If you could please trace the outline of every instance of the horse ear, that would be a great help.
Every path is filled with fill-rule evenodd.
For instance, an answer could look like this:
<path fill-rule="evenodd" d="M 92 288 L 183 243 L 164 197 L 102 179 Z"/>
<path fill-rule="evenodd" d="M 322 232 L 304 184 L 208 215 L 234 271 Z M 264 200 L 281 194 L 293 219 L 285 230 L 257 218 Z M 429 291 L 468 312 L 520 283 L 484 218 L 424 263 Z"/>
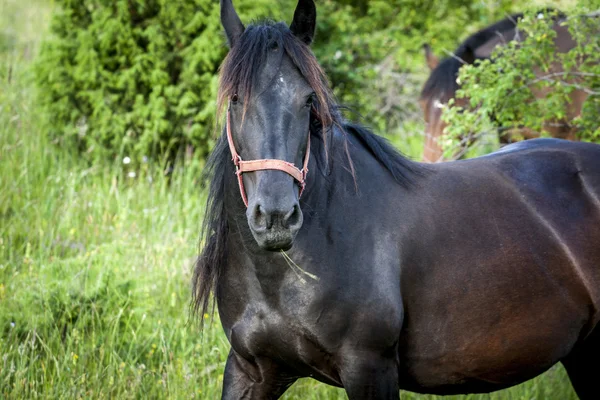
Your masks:
<path fill-rule="evenodd" d="M 476 57 L 475 58 L 475 53 L 471 47 L 470 46 L 466 46 L 460 55 L 460 59 L 466 64 L 474 64 Z"/>
<path fill-rule="evenodd" d="M 434 55 L 429 44 L 424 44 L 423 47 L 425 54 L 425 56 L 426 62 L 430 70 L 434 70 L 437 67 L 439 63 L 439 59 Z"/>
<path fill-rule="evenodd" d="M 240 19 L 232 4 L 232 0 L 220 0 L 220 12 L 221 22 L 223 26 L 227 36 L 228 42 L 230 48 L 234 46 L 237 41 L 241 36 L 244 32 L 245 28 Z"/>
<path fill-rule="evenodd" d="M 290 29 L 295 36 L 309 46 L 312 42 L 314 37 L 316 26 L 316 7 L 313 0 L 299 0 L 296 10 L 295 9 L 293 20 L 290 26 Z"/>

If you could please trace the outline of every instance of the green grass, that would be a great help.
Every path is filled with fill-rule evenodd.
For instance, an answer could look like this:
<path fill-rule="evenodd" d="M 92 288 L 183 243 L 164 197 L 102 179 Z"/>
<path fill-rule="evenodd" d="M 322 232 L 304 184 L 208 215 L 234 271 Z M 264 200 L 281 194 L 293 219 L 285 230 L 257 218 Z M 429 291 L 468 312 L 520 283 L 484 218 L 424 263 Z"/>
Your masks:
<path fill-rule="evenodd" d="M 0 398 L 120 398 L 188 398 L 211 399 L 219 397 L 228 345 L 216 317 L 201 333 L 188 314 L 190 276 L 202 215 L 204 196 L 197 182 L 197 168 L 176 172 L 169 181 L 157 166 L 145 165 L 132 179 L 126 165 L 89 165 L 48 142 L 38 122 L 40 116 L 35 106 L 35 93 L 30 84 L 30 64 L 47 21 L 49 6 L 41 0 L 6 0 L 0 5 Z M 488 395 L 450 397 L 456 399 L 575 399 L 563 369 L 558 366 L 539 378 L 512 389 Z M 345 392 L 308 380 L 302 380 L 289 390 L 285 399 L 343 399 Z M 433 399 L 438 397 L 402 393 L 407 399 Z M 411 140 L 408 153 L 419 147 Z"/>

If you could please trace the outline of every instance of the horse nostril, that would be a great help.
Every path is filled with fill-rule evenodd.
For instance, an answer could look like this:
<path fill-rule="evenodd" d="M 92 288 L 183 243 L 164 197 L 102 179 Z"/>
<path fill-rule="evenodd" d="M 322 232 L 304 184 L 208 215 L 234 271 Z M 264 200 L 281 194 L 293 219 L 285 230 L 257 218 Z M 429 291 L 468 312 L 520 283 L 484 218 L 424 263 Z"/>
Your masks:
<path fill-rule="evenodd" d="M 301 221 L 301 213 L 299 205 L 296 204 L 284 217 L 283 222 L 283 226 L 286 228 L 294 227 L 300 223 Z"/>
<path fill-rule="evenodd" d="M 255 226 L 260 229 L 261 227 L 262 229 L 266 228 L 267 222 L 267 216 L 264 210 L 261 206 L 262 205 L 256 205 L 254 209 L 253 216 L 253 221 Z"/>
<path fill-rule="evenodd" d="M 266 227 L 269 231 L 272 228 L 273 224 L 273 218 L 271 213 L 263 213 Z"/>
<path fill-rule="evenodd" d="M 282 228 L 285 229 L 298 229 L 302 224 L 302 213 L 299 206 L 297 204 L 286 213 L 281 209 L 266 207 L 258 204 L 251 208 L 252 212 L 249 218 L 249 223 L 251 224 L 251 228 L 256 232 L 266 233 L 272 231 L 276 231 Z"/>

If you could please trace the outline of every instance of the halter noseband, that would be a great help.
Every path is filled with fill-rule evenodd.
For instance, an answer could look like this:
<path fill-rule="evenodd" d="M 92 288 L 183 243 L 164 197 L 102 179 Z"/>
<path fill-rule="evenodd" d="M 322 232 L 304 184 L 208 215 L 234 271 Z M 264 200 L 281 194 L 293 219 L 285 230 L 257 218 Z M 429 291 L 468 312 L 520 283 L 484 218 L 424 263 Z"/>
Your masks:
<path fill-rule="evenodd" d="M 306 151 L 302 170 L 298 169 L 293 163 L 277 159 L 264 159 L 243 161 L 241 157 L 236 150 L 231 132 L 230 111 L 230 104 L 228 104 L 226 126 L 226 130 L 228 142 L 233 161 L 236 168 L 236 173 L 242 199 L 246 207 L 248 207 L 248 201 L 245 190 L 242 175 L 245 172 L 250 172 L 264 170 L 279 170 L 285 172 L 293 177 L 298 183 L 300 187 L 299 197 L 301 196 L 306 184 L 306 178 L 308 171 L 308 166 L 310 154 L 310 129 L 309 131 Z"/>

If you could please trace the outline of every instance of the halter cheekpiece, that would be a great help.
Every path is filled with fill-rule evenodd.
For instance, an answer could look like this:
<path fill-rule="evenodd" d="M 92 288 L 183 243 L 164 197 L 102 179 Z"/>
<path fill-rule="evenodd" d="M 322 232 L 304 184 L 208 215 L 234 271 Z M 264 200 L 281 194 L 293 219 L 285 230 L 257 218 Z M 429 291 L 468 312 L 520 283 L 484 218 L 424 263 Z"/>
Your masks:
<path fill-rule="evenodd" d="M 231 129 L 230 113 L 231 103 L 229 102 L 227 110 L 226 132 L 229 146 L 233 161 L 236 169 L 235 174 L 237 175 L 240 192 L 243 201 L 246 207 L 248 207 L 248 201 L 244 186 L 242 175 L 245 172 L 250 172 L 264 170 L 280 170 L 292 176 L 298 183 L 300 187 L 299 197 L 306 187 L 306 177 L 308 173 L 308 166 L 310 154 L 310 131 L 309 131 L 306 151 L 302 170 L 298 169 L 294 164 L 283 160 L 275 159 L 264 159 L 244 161 L 236 150 L 233 140 Z"/>

